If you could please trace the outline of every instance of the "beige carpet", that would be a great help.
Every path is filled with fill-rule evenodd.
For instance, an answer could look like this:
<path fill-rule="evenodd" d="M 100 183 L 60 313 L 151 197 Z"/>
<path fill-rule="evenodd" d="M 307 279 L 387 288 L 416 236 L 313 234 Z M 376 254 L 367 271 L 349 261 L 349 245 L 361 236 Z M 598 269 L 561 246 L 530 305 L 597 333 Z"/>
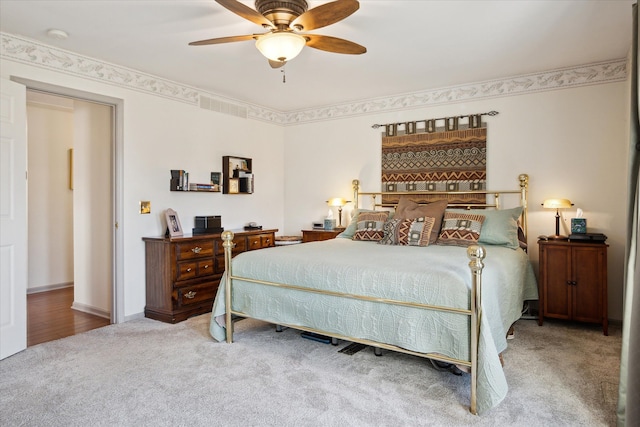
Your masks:
<path fill-rule="evenodd" d="M 32 347 L 0 362 L 0 424 L 7 426 L 443 426 L 471 425 L 486 426 L 614 426 L 621 338 L 620 327 L 612 326 L 608 337 L 603 336 L 599 327 L 547 321 L 541 328 L 532 320 L 521 320 L 516 325 L 516 334 L 504 356 L 510 391 L 500 405 L 480 417 L 468 413 L 469 378 L 435 370 L 426 359 L 386 351 L 378 358 L 369 347 L 353 355 L 338 353 L 349 343 L 341 342 L 338 347 L 300 338 L 300 332 L 290 329 L 276 334 L 272 325 L 247 319 L 236 322 L 235 344 L 215 343 L 208 335 L 209 314 L 174 325 L 143 319 L 107 327 Z"/>

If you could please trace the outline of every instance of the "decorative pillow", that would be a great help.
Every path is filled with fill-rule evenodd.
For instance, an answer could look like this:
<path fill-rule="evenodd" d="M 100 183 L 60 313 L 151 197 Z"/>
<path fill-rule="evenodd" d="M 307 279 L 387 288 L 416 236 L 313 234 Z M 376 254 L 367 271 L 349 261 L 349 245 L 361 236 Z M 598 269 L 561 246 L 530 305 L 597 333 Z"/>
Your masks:
<path fill-rule="evenodd" d="M 446 200 L 442 200 L 423 205 L 417 203 L 412 201 L 406 196 L 401 196 L 396 207 L 396 212 L 393 218 L 404 219 L 412 219 L 428 217 L 434 218 L 434 224 L 431 232 L 429 244 L 435 243 L 440 232 L 443 215 L 448 204 Z"/>
<path fill-rule="evenodd" d="M 518 237 L 518 220 L 522 213 L 523 207 L 517 207 L 512 209 L 496 210 L 477 210 L 449 209 L 445 212 L 451 212 L 481 215 L 485 217 L 478 242 L 486 244 L 505 246 L 516 250 L 520 245 Z"/>
<path fill-rule="evenodd" d="M 389 212 L 385 211 L 378 212 L 359 212 L 356 220 L 356 230 L 353 237 L 353 240 L 378 241 L 382 239 L 384 235 L 383 227 L 389 216 Z"/>
<path fill-rule="evenodd" d="M 357 209 L 352 211 L 351 217 L 351 221 L 348 227 L 341 233 L 336 236 L 338 238 L 345 238 L 352 239 L 357 229 L 357 219 L 359 213 L 368 212 L 384 212 L 382 211 L 378 211 L 363 209 Z M 389 218 L 393 217 L 393 213 L 389 213 Z"/>
<path fill-rule="evenodd" d="M 387 221 L 384 225 L 384 237 L 378 244 L 397 245 L 424 246 L 428 246 L 432 229 L 436 219 L 432 217 L 424 217 L 415 219 L 394 219 Z"/>
<path fill-rule="evenodd" d="M 468 246 L 478 242 L 485 217 L 482 215 L 446 211 L 443 216 L 442 227 L 436 244 L 443 245 Z"/>

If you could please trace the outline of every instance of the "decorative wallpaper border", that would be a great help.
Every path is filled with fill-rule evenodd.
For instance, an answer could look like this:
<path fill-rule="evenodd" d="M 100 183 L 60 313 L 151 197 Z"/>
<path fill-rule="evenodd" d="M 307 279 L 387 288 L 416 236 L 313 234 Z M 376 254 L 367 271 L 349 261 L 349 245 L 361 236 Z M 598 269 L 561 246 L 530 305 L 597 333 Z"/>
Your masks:
<path fill-rule="evenodd" d="M 226 103 L 230 103 L 247 110 L 247 118 L 286 126 L 369 114 L 424 107 L 482 99 L 515 95 L 621 81 L 627 79 L 627 59 L 621 59 L 524 75 L 431 90 L 365 100 L 323 107 L 283 112 L 256 105 L 249 104 L 205 92 L 189 86 L 135 70 L 84 56 L 17 36 L 1 32 L 0 57 L 85 78 L 183 102 L 198 106 L 203 95 Z"/>
<path fill-rule="evenodd" d="M 555 90 L 572 87 L 592 85 L 627 80 L 627 59 L 616 60 L 513 77 L 400 95 L 389 97 L 371 99 L 320 108 L 309 109 L 285 113 L 285 124 L 294 124 L 340 118 L 344 117 L 417 108 L 489 98 L 502 97 L 535 92 Z"/>

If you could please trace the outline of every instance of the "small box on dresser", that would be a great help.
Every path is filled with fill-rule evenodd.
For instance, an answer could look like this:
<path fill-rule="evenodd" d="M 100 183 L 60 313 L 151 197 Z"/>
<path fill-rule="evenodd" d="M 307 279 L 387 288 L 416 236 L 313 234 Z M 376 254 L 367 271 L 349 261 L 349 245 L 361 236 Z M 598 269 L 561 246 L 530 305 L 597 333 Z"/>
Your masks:
<path fill-rule="evenodd" d="M 193 316 L 210 312 L 225 267 L 221 233 L 176 237 L 144 237 L 145 246 L 146 298 L 145 317 L 170 323 L 176 323 Z M 277 229 L 250 231 L 234 231 L 234 256 L 244 251 L 261 249 L 275 246 L 275 234 Z"/>

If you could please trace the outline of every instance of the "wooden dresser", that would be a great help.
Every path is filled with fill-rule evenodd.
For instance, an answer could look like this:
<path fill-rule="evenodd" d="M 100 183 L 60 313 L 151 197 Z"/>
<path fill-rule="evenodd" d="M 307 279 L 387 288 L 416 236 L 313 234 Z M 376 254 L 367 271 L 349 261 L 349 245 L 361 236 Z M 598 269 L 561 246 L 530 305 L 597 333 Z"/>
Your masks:
<path fill-rule="evenodd" d="M 146 296 L 145 317 L 171 323 L 180 322 L 192 316 L 210 312 L 225 267 L 221 233 L 169 238 L 165 237 L 145 237 L 146 265 Z M 275 246 L 275 235 L 277 228 L 251 231 L 234 231 L 234 246 L 233 255 L 246 251 L 271 247 Z"/>

